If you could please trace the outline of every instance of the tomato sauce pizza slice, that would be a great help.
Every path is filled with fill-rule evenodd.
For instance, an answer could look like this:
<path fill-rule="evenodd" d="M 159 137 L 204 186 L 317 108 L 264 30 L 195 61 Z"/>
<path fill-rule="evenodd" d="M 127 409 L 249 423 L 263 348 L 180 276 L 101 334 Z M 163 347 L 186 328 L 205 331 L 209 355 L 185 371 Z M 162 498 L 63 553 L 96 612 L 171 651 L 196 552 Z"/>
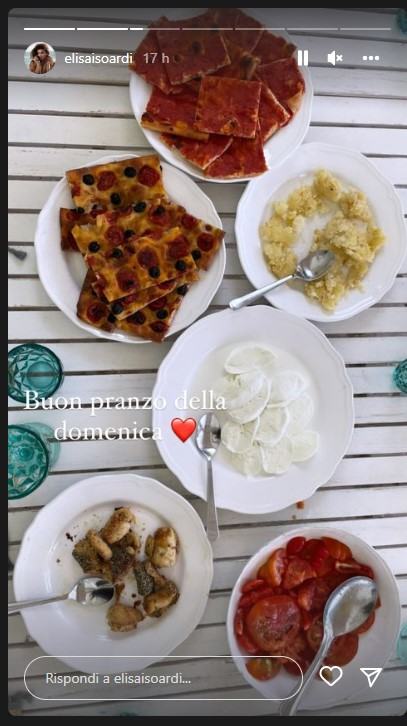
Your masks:
<path fill-rule="evenodd" d="M 274 94 L 280 103 L 293 114 L 297 112 L 300 106 L 305 89 L 305 83 L 295 58 L 285 58 L 265 65 L 261 65 L 257 68 L 256 77 L 263 81 L 266 85 Z"/>
<path fill-rule="evenodd" d="M 166 62 L 166 70 L 170 83 L 174 85 L 182 84 L 190 80 L 215 71 L 230 63 L 225 43 L 220 33 L 216 30 L 211 30 L 207 28 L 200 29 L 209 22 L 205 15 L 202 25 L 199 18 L 192 18 L 187 21 L 180 21 L 179 26 L 182 30 L 168 28 L 156 30 L 156 34 L 160 50 L 170 60 Z"/>
<path fill-rule="evenodd" d="M 244 50 L 251 52 L 255 49 L 263 34 L 264 29 L 261 23 L 248 15 L 238 8 L 218 8 L 213 11 L 212 14 L 216 26 L 221 29 L 222 34 L 225 39 L 232 42 L 240 47 Z"/>
<path fill-rule="evenodd" d="M 145 128 L 161 132 L 174 134 L 200 140 L 207 140 L 209 136 L 207 132 L 198 129 L 195 120 L 197 107 L 198 95 L 192 88 L 185 86 L 176 94 L 167 95 L 157 88 L 154 88 L 151 95 L 146 108 L 141 118 L 141 125 Z"/>
<path fill-rule="evenodd" d="M 234 138 L 228 149 L 217 159 L 205 169 L 205 175 L 209 177 L 230 179 L 235 178 L 254 176 L 262 173 L 267 170 L 267 166 L 263 149 L 263 144 L 260 131 L 260 127 L 258 127 L 258 132 L 254 139 Z"/>
<path fill-rule="evenodd" d="M 277 99 L 270 89 L 262 83 L 262 88 L 259 109 L 259 119 L 260 131 L 263 144 L 280 128 L 289 122 L 291 115 Z"/>
<path fill-rule="evenodd" d="M 230 137 L 214 134 L 210 134 L 207 141 L 201 141 L 183 138 L 179 136 L 168 134 L 162 134 L 161 138 L 165 144 L 171 148 L 176 149 L 187 161 L 201 169 L 204 170 L 214 161 L 225 152 L 232 142 L 232 137 Z"/>
<path fill-rule="evenodd" d="M 139 237 L 135 243 L 128 242 L 104 253 L 98 252 L 85 254 L 85 260 L 88 266 L 93 270 L 107 300 L 111 302 L 132 293 L 161 283 L 192 271 L 197 268 L 188 243 L 178 226 L 166 232 L 159 240 L 149 236 Z"/>
<path fill-rule="evenodd" d="M 296 46 L 280 36 L 277 36 L 268 31 L 264 31 L 257 44 L 255 50 L 255 55 L 258 59 L 260 64 L 263 65 L 268 64 L 276 60 L 289 57 L 294 53 Z"/>
<path fill-rule="evenodd" d="M 196 114 L 196 125 L 201 131 L 238 137 L 254 138 L 256 134 L 261 90 L 261 84 L 257 81 L 247 81 L 238 79 L 212 76 L 208 76 L 202 79 L 199 92 Z"/>
<path fill-rule="evenodd" d="M 156 197 L 166 197 L 159 158 L 156 154 L 140 157 L 135 157 L 119 161 L 74 169 L 66 172 L 66 176 L 75 206 L 80 213 L 87 212 L 100 208 L 109 209 L 119 209 L 141 200 L 152 199 Z"/>
<path fill-rule="evenodd" d="M 167 18 L 160 18 L 157 22 L 151 25 L 150 29 L 145 37 L 133 53 L 132 61 L 128 67 L 142 77 L 146 82 L 158 88 L 165 93 L 171 93 L 171 87 L 166 70 L 166 65 L 163 61 L 156 35 L 155 29 L 168 23 Z"/>
<path fill-rule="evenodd" d="M 257 57 L 246 51 L 231 41 L 226 41 L 226 45 L 230 59 L 230 64 L 221 68 L 212 75 L 245 80 L 250 80 L 254 74 L 259 61 Z"/>

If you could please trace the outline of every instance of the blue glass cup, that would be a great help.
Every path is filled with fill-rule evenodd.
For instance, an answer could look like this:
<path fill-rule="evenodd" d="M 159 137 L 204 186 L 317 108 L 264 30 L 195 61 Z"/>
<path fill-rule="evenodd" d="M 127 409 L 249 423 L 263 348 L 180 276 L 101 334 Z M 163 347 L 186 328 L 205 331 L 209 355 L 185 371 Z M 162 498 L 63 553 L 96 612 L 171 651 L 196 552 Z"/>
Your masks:
<path fill-rule="evenodd" d="M 395 384 L 403 393 L 407 393 L 407 359 L 400 362 L 395 368 L 393 372 L 393 380 Z"/>
<path fill-rule="evenodd" d="M 26 496 L 35 490 L 44 480 L 48 474 L 49 470 L 56 462 L 59 454 L 60 444 L 54 438 L 54 430 L 45 424 L 35 422 L 21 425 L 9 425 L 8 430 L 8 499 L 18 499 Z"/>
<path fill-rule="evenodd" d="M 61 363 L 57 356 L 50 349 L 38 344 L 30 343 L 15 347 L 8 353 L 8 395 L 15 400 L 25 403 L 27 392 L 34 392 L 38 398 L 49 398 L 59 387 L 63 380 L 63 371 Z"/>

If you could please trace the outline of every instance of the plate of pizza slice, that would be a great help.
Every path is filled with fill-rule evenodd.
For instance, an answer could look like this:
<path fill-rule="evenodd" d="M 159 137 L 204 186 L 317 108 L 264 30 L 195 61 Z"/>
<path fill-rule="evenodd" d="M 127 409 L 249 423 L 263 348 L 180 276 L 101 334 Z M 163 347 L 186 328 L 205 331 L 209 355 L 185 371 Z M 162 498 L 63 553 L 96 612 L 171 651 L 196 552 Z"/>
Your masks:
<path fill-rule="evenodd" d="M 35 239 L 39 276 L 50 298 L 67 317 L 86 332 L 101 337 L 127 343 L 158 342 L 188 326 L 207 309 L 223 278 L 226 256 L 221 222 L 212 202 L 187 174 L 161 162 L 156 154 L 141 157 L 121 155 L 105 157 L 88 166 L 67 171 L 65 177 L 57 183 L 39 216 Z"/>
<path fill-rule="evenodd" d="M 307 68 L 299 68 L 294 54 L 296 47 L 284 31 L 277 35 L 264 28 L 260 21 L 237 8 L 214 8 L 184 20 L 171 21 L 163 16 L 148 28 L 132 56 L 130 84 L 130 99 L 134 114 L 151 146 L 166 160 L 197 178 L 221 182 L 245 181 L 279 165 L 301 144 L 309 127 L 313 93 L 311 79 Z"/>

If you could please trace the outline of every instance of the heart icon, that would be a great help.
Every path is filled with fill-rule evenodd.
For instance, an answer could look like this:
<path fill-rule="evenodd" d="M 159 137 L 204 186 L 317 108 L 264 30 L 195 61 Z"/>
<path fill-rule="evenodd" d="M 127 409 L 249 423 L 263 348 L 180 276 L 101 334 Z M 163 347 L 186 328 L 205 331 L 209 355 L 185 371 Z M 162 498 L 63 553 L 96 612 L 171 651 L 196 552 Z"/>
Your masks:
<path fill-rule="evenodd" d="M 319 674 L 320 678 L 330 687 L 334 686 L 343 676 L 343 671 L 341 667 L 335 666 L 330 667 L 328 666 L 324 666 L 320 669 Z M 335 671 L 336 675 L 333 675 Z"/>
<path fill-rule="evenodd" d="M 174 418 L 171 422 L 171 427 L 174 432 L 179 439 L 183 442 L 187 441 L 194 432 L 196 428 L 196 421 L 192 418 L 188 418 L 184 420 L 178 418 Z"/>

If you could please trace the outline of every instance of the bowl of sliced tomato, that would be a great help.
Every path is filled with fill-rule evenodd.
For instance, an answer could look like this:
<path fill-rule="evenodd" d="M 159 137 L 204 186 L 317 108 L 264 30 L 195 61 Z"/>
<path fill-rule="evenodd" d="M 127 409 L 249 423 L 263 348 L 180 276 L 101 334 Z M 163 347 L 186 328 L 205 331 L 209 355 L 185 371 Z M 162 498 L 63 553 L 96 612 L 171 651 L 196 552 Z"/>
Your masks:
<path fill-rule="evenodd" d="M 373 579 L 377 584 L 379 595 L 376 609 L 358 629 L 334 640 L 324 662 L 329 667 L 338 666 L 343 669 L 343 676 L 332 688 L 318 676 L 301 703 L 301 708 L 314 709 L 332 706 L 356 695 L 369 685 L 360 667 L 383 667 L 394 651 L 400 625 L 400 604 L 397 583 L 388 565 L 375 549 L 354 534 L 337 529 L 318 527 L 304 527 L 277 538 L 260 549 L 246 564 L 233 589 L 229 605 L 227 620 L 227 631 L 230 650 L 236 665 L 247 682 L 265 697 L 275 701 L 290 697 L 299 686 L 319 647 L 323 636 L 323 611 L 330 594 L 347 579 L 360 575 Z"/>

